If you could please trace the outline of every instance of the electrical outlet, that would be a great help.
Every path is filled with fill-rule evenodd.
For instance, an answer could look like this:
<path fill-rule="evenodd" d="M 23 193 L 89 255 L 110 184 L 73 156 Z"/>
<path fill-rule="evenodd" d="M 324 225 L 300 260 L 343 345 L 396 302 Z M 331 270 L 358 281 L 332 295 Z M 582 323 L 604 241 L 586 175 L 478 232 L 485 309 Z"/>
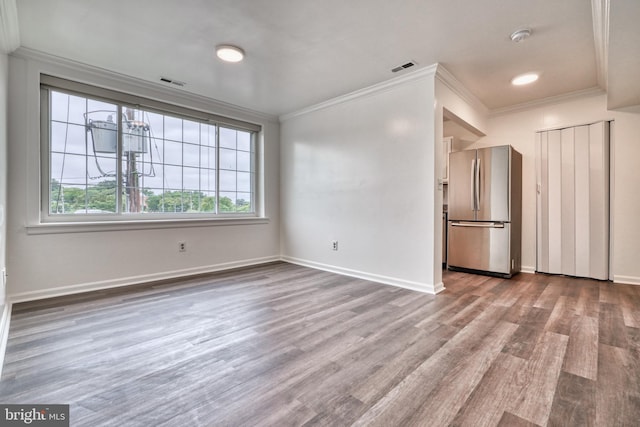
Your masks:
<path fill-rule="evenodd" d="M 179 252 L 186 252 L 186 242 L 179 242 L 178 245 Z"/>
<path fill-rule="evenodd" d="M 338 242 L 339 241 L 336 240 L 332 241 L 332 249 L 333 251 L 337 251 L 338 249 Z"/>

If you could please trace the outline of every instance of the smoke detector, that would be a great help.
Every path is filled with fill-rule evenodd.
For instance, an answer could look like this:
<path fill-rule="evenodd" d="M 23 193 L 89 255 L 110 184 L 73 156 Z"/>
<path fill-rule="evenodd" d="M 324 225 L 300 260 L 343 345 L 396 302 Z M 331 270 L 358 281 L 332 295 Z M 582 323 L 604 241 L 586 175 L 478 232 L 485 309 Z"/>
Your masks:
<path fill-rule="evenodd" d="M 530 37 L 531 33 L 531 29 L 527 28 L 522 28 L 524 29 L 519 29 L 515 31 L 510 35 L 510 39 L 514 42 L 518 43 Z"/>

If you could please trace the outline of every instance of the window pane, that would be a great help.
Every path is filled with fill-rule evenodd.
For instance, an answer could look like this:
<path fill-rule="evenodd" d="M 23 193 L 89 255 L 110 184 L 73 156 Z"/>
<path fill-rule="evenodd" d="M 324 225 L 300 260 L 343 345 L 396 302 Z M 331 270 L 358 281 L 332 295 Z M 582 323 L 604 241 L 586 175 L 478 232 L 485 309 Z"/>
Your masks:
<path fill-rule="evenodd" d="M 116 173 L 116 158 L 114 157 L 100 156 L 96 155 L 89 157 L 87 165 L 87 171 L 90 184 L 105 177 L 110 177 L 115 181 Z"/>
<path fill-rule="evenodd" d="M 183 159 L 184 159 L 183 163 L 185 166 L 198 167 L 200 166 L 200 147 L 197 145 L 187 143 L 183 143 Z"/>
<path fill-rule="evenodd" d="M 184 167 L 183 172 L 183 189 L 186 191 L 198 191 L 200 187 L 199 188 L 200 174 L 200 170 L 197 168 Z"/>
<path fill-rule="evenodd" d="M 163 192 L 162 188 L 146 188 L 143 190 L 144 200 L 144 212 L 164 212 L 163 207 Z"/>
<path fill-rule="evenodd" d="M 219 127 L 220 139 L 220 146 L 226 148 L 236 149 L 237 145 L 236 144 L 236 137 L 237 131 L 231 129 Z"/>
<path fill-rule="evenodd" d="M 177 190 L 182 190 L 182 167 L 177 166 L 165 165 L 164 168 L 164 188 L 168 189 Z"/>
<path fill-rule="evenodd" d="M 228 149 L 220 148 L 220 169 L 235 170 L 236 168 L 236 157 L 237 151 Z"/>
<path fill-rule="evenodd" d="M 250 173 L 242 172 L 238 172 L 237 175 L 237 189 L 238 191 L 247 192 L 247 193 L 251 192 L 251 175 Z"/>
<path fill-rule="evenodd" d="M 164 142 L 164 157 L 163 159 L 165 164 L 182 165 L 182 154 L 183 144 L 179 142 L 167 141 Z"/>
<path fill-rule="evenodd" d="M 96 184 L 89 186 L 87 190 L 87 198 L 88 200 L 86 208 L 88 213 L 116 213 L 116 204 L 117 184 L 115 180 L 106 179 Z"/>
<path fill-rule="evenodd" d="M 200 202 L 200 212 L 206 212 L 211 213 L 215 212 L 215 192 L 202 192 Z"/>
<path fill-rule="evenodd" d="M 164 136 L 164 117 L 163 115 L 151 112 L 144 112 L 144 121 L 149 124 L 150 132 L 150 137 L 154 138 L 158 138 L 162 139 Z"/>
<path fill-rule="evenodd" d="M 108 112 L 108 114 L 114 114 L 113 119 L 115 122 L 115 115 L 117 110 L 116 105 L 102 101 L 97 100 L 87 99 L 87 111 L 91 112 L 104 111 Z"/>
<path fill-rule="evenodd" d="M 164 138 L 169 140 L 178 141 L 182 141 L 182 120 L 174 117 L 169 116 L 165 116 L 164 125 Z"/>
<path fill-rule="evenodd" d="M 84 125 L 80 125 L 56 122 L 52 122 L 50 128 L 51 136 L 51 151 L 55 152 L 64 153 L 86 154 L 87 142 L 85 139 L 86 134 Z"/>
<path fill-rule="evenodd" d="M 200 134 L 199 123 L 192 121 L 187 120 L 183 120 L 183 141 L 189 143 L 195 144 L 199 144 L 200 140 Z"/>
<path fill-rule="evenodd" d="M 216 167 L 215 152 L 215 148 L 203 147 L 200 148 L 201 155 L 200 160 L 200 167 L 210 169 L 215 169 Z"/>
<path fill-rule="evenodd" d="M 213 192 L 216 188 L 216 171 L 212 169 L 200 169 L 200 189 L 203 191 L 209 191 Z"/>
<path fill-rule="evenodd" d="M 85 184 L 87 172 L 86 171 L 86 156 L 79 155 L 52 153 L 51 158 L 50 170 L 51 172 L 51 179 L 66 184 Z"/>
<path fill-rule="evenodd" d="M 86 210 L 86 189 L 84 185 L 75 185 L 64 184 L 60 187 L 57 182 L 53 182 L 51 188 L 51 206 L 50 213 L 69 214 L 78 213 L 79 210 Z"/>
<path fill-rule="evenodd" d="M 251 204 L 251 193 L 246 193 L 238 192 L 236 202 L 236 212 L 243 212 L 247 213 L 249 212 L 253 212 L 253 208 Z"/>
<path fill-rule="evenodd" d="M 251 154 L 248 152 L 238 151 L 237 154 L 237 170 L 239 171 L 243 171 L 250 172 L 251 170 Z"/>
<path fill-rule="evenodd" d="M 154 188 L 162 190 L 164 187 L 164 168 L 160 165 L 154 165 L 153 170 L 153 175 L 143 176 L 141 179 L 142 187 L 147 188 Z"/>
<path fill-rule="evenodd" d="M 236 192 L 221 192 L 220 196 L 219 205 L 219 211 L 223 213 L 228 212 L 235 212 L 236 210 L 235 202 L 236 198 Z"/>
<path fill-rule="evenodd" d="M 228 171 L 220 170 L 220 191 L 236 191 L 236 171 Z"/>
<path fill-rule="evenodd" d="M 212 125 L 205 124 L 201 124 L 201 137 L 200 141 L 201 145 L 205 146 L 212 147 L 216 146 L 216 127 Z"/>
<path fill-rule="evenodd" d="M 251 151 L 251 133 L 249 132 L 237 131 L 237 148 L 238 150 L 247 151 Z"/>
<path fill-rule="evenodd" d="M 51 119 L 55 121 L 65 122 L 84 125 L 85 123 L 86 103 L 86 99 L 81 97 L 55 92 L 51 99 Z"/>

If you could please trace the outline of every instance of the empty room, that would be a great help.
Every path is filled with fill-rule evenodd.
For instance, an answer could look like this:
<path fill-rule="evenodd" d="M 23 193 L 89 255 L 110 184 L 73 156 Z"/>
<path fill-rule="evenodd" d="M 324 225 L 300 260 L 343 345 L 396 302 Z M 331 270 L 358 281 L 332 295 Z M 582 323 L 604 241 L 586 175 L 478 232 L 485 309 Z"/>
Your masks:
<path fill-rule="evenodd" d="M 441 0 L 364 1 L 130 0 L 0 0 L 0 425 L 149 426 L 635 426 L 640 418 L 640 196 L 640 3 L 634 0 L 447 1 Z"/>

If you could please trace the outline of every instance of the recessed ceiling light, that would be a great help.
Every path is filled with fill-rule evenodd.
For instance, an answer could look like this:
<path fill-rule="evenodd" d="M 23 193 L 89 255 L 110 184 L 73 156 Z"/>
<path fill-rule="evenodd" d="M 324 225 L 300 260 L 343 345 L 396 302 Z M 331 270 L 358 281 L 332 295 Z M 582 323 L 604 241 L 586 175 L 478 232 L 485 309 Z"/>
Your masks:
<path fill-rule="evenodd" d="M 225 61 L 230 62 L 239 62 L 243 60 L 244 56 L 244 51 L 240 48 L 236 46 L 230 45 L 220 45 L 216 47 L 216 53 L 219 58 Z"/>
<path fill-rule="evenodd" d="M 539 78 L 539 74 L 535 73 L 527 73 L 514 77 L 511 81 L 511 83 L 516 86 L 525 85 L 535 82 Z"/>

